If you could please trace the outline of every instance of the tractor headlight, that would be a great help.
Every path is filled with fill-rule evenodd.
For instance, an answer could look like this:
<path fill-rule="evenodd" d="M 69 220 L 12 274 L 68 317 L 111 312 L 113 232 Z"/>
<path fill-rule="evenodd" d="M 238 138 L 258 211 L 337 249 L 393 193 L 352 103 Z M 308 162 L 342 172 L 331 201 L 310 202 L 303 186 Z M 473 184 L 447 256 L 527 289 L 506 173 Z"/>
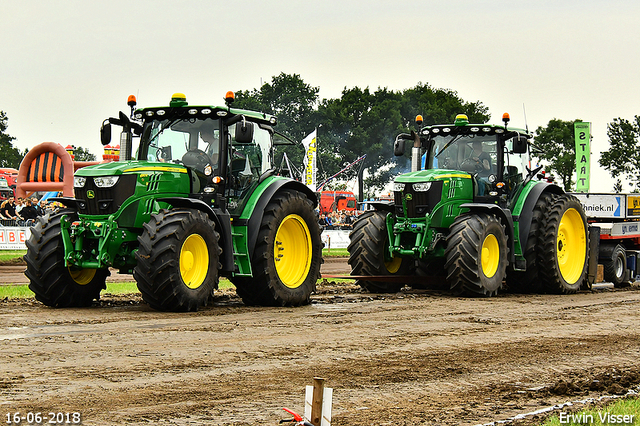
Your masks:
<path fill-rule="evenodd" d="M 102 188 L 109 188 L 114 186 L 118 181 L 119 180 L 119 176 L 106 176 L 102 177 L 94 177 L 94 182 L 97 187 Z"/>
<path fill-rule="evenodd" d="M 396 192 L 401 192 L 404 190 L 405 186 L 405 184 L 403 183 L 398 183 L 394 182 L 393 187 L 393 191 Z"/>
<path fill-rule="evenodd" d="M 78 176 L 74 176 L 74 186 L 75 188 L 79 188 L 84 187 L 84 186 L 86 182 L 86 177 Z"/>
<path fill-rule="evenodd" d="M 429 190 L 431 185 L 431 182 L 424 182 L 420 183 L 414 183 L 412 186 L 415 192 L 425 192 Z"/>

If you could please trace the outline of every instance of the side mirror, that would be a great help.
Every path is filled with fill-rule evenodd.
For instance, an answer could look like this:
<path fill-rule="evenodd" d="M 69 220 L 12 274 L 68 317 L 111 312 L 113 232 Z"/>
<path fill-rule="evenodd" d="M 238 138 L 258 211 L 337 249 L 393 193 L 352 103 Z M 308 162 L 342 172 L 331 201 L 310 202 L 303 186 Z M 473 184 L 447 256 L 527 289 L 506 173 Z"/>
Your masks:
<path fill-rule="evenodd" d="M 405 145 L 405 140 L 414 140 L 416 136 L 414 132 L 410 133 L 412 134 L 403 133 L 399 134 L 396 138 L 394 142 L 394 155 L 396 156 L 400 156 L 404 155 Z"/>
<path fill-rule="evenodd" d="M 162 147 L 156 152 L 159 156 L 159 160 L 163 162 L 168 162 L 172 160 L 172 153 L 171 146 L 164 146 L 166 147 Z"/>
<path fill-rule="evenodd" d="M 512 148 L 513 153 L 519 154 L 523 154 L 527 152 L 528 141 L 526 137 L 524 136 L 517 136 L 513 138 L 512 137 L 513 146 L 513 150 Z"/>
<path fill-rule="evenodd" d="M 238 143 L 248 144 L 253 142 L 254 127 L 252 122 L 244 121 L 237 122 L 235 128 L 235 141 Z"/>
<path fill-rule="evenodd" d="M 102 145 L 104 146 L 108 145 L 111 141 L 111 124 L 107 122 L 102 124 L 102 126 L 100 130 L 101 142 Z"/>
<path fill-rule="evenodd" d="M 399 134 L 396 138 L 394 142 L 394 155 L 396 156 L 400 156 L 404 155 L 405 147 L 405 141 L 409 135 L 405 134 Z"/>

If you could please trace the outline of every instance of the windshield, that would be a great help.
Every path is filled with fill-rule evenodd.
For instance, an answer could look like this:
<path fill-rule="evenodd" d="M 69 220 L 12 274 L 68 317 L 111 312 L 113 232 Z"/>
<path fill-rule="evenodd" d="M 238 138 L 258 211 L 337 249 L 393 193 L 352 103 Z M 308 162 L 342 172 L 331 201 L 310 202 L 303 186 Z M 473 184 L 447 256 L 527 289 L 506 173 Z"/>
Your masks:
<path fill-rule="evenodd" d="M 212 163 L 217 163 L 220 149 L 220 124 L 218 119 L 208 119 L 202 120 L 191 119 L 169 120 L 154 120 L 145 123 L 140 146 L 148 149 L 140 149 L 139 160 L 184 163 L 184 158 L 187 152 L 203 153 L 210 157 Z"/>
<path fill-rule="evenodd" d="M 451 135 L 435 136 L 432 141 L 430 151 L 423 156 L 423 167 L 430 169 L 462 170 L 474 173 L 487 174 L 495 173 L 495 169 L 497 162 L 497 150 L 498 145 L 495 135 Z"/>

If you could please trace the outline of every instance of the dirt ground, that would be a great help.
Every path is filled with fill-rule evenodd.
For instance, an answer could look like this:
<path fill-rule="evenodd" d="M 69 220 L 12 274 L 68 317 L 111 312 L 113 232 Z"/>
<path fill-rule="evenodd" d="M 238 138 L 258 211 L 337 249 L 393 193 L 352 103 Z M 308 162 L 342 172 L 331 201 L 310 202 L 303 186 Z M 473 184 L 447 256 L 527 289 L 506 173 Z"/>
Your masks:
<path fill-rule="evenodd" d="M 79 412 L 85 425 L 134 424 L 274 425 L 285 416 L 281 406 L 303 411 L 304 388 L 316 377 L 326 378 L 326 386 L 334 388 L 332 425 L 473 425 L 499 421 L 559 403 L 610 394 L 621 394 L 640 384 L 640 288 L 637 284 L 628 289 L 581 292 L 572 296 L 503 294 L 493 298 L 463 299 L 433 290 L 414 291 L 407 289 L 391 296 L 362 293 L 356 285 L 326 282 L 319 287 L 310 306 L 299 308 L 260 308 L 244 306 L 232 291 L 221 292 L 213 305 L 195 313 L 162 313 L 151 310 L 138 296 L 105 296 L 90 309 L 50 309 L 33 300 L 0 300 L 0 422 L 5 423 L 9 412 Z M 328 261 L 322 269 L 325 274 L 343 271 L 345 261 Z M 515 424 L 539 424 L 541 415 Z M 7 274 L 0 268 L 1 280 L 10 282 Z"/>

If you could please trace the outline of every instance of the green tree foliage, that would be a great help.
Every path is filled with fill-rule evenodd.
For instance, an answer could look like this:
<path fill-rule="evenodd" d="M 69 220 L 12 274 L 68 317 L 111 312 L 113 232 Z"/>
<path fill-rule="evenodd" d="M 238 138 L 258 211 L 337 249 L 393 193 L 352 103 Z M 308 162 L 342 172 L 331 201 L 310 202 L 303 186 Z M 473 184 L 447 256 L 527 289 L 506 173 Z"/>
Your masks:
<path fill-rule="evenodd" d="M 623 187 L 620 179 L 624 179 L 631 184 L 633 192 L 640 192 L 640 116 L 636 115 L 632 121 L 620 118 L 617 118 L 607 125 L 607 134 L 609 139 L 610 145 L 609 149 L 601 154 L 599 164 L 604 168 L 609 171 L 611 175 L 617 181 L 613 189 L 621 192 Z"/>
<path fill-rule="evenodd" d="M 8 125 L 8 118 L 4 111 L 0 111 L 0 167 L 14 168 L 18 168 L 23 158 L 27 151 L 23 153 L 13 146 L 12 142 L 15 138 L 6 133 Z"/>
<path fill-rule="evenodd" d="M 574 182 L 573 177 L 575 170 L 575 139 L 574 124 L 583 120 L 564 121 L 557 119 L 551 119 L 546 127 L 539 126 L 535 132 L 534 144 L 543 152 L 533 154 L 546 166 L 546 172 L 553 172 L 559 176 L 565 191 L 572 191 Z"/>
<path fill-rule="evenodd" d="M 467 114 L 472 122 L 484 123 L 489 119 L 487 108 L 478 102 L 472 103 L 465 102 L 453 91 L 433 88 L 424 84 L 420 84 L 413 88 L 398 92 L 391 91 L 385 88 L 372 92 L 367 88 L 363 90 L 357 87 L 350 89 L 344 89 L 340 99 L 324 100 L 319 107 L 319 117 L 322 121 L 324 129 L 319 136 L 319 151 L 322 156 L 322 163 L 327 170 L 337 170 L 353 161 L 363 154 L 367 154 L 364 165 L 369 174 L 364 187 L 381 189 L 396 175 L 406 170 L 408 166 L 408 154 L 404 157 L 393 157 L 393 142 L 396 135 L 409 129 L 415 129 L 414 120 L 417 114 L 423 115 L 424 124 L 445 123 L 453 123 L 455 116 L 461 113 Z"/>
<path fill-rule="evenodd" d="M 303 81 L 298 74 L 290 75 L 282 73 L 260 88 L 247 91 L 237 91 L 234 107 L 260 111 L 276 115 L 278 119 L 277 129 L 299 142 L 316 128 L 318 129 L 318 149 L 319 181 L 336 173 L 362 155 L 367 154 L 364 166 L 369 177 L 365 185 L 371 189 L 384 187 L 394 175 L 408 169 L 408 157 L 393 157 L 393 142 L 396 135 L 410 128 L 415 129 L 414 119 L 419 113 L 423 116 L 425 124 L 452 123 L 456 115 L 462 113 L 467 114 L 471 122 L 482 123 L 489 119 L 488 109 L 479 102 L 468 103 L 461 99 L 455 91 L 433 88 L 427 84 L 420 83 L 415 87 L 397 92 L 382 88 L 372 91 L 368 88 L 362 89 L 358 87 L 344 89 L 339 99 L 324 99 L 318 103 L 319 87 L 313 87 Z M 290 161 L 298 167 L 302 164 L 303 150 L 299 149 L 286 151 Z M 357 167 L 346 176 L 353 177 L 358 172 Z M 281 158 L 276 156 L 275 160 L 278 165 Z"/>
<path fill-rule="evenodd" d="M 74 147 L 73 152 L 74 157 L 74 161 L 95 161 L 97 157 L 93 154 L 88 151 L 90 150 L 80 147 Z"/>
<path fill-rule="evenodd" d="M 263 84 L 261 88 L 248 91 L 237 91 L 233 107 L 253 110 L 275 115 L 278 119 L 277 129 L 283 132 L 297 141 L 301 140 L 317 126 L 315 119 L 315 107 L 318 100 L 319 89 L 306 83 L 296 74 L 290 75 L 283 73 L 273 77 L 271 82 Z"/>

